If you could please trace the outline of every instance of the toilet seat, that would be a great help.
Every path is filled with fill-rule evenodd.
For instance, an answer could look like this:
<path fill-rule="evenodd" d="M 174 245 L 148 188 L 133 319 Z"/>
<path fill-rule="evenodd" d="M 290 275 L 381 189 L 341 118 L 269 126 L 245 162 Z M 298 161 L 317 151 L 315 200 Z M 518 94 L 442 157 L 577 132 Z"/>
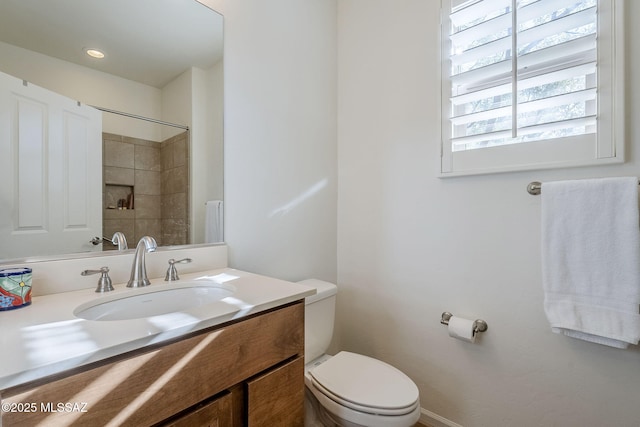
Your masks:
<path fill-rule="evenodd" d="M 309 371 L 309 377 L 314 388 L 328 398 L 341 405 L 361 412 L 378 415 L 399 416 L 407 414 L 415 410 L 419 404 L 418 400 L 419 392 L 412 380 L 396 368 L 382 361 L 358 354 L 342 351 Z"/>

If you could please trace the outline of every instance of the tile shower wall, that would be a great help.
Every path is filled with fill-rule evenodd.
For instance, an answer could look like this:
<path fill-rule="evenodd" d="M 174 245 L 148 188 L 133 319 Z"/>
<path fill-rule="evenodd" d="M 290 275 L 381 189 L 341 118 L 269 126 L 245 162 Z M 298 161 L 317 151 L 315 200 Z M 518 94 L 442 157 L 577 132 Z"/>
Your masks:
<path fill-rule="evenodd" d="M 190 202 L 189 197 L 190 192 L 189 181 L 189 153 L 188 132 L 184 132 L 166 140 L 162 143 L 160 151 L 161 166 L 160 183 L 161 205 L 161 217 L 162 239 L 164 245 L 175 245 L 188 243 L 189 217 L 188 207 Z"/>
<path fill-rule="evenodd" d="M 107 133 L 103 133 L 103 231 L 105 236 L 109 238 L 117 231 L 123 231 L 130 246 L 134 246 L 143 235 L 153 236 L 160 245 L 173 245 L 188 243 L 188 196 L 189 192 L 188 167 L 188 136 L 186 132 L 161 143 Z M 116 249 L 110 243 L 104 243 L 104 250 Z"/>

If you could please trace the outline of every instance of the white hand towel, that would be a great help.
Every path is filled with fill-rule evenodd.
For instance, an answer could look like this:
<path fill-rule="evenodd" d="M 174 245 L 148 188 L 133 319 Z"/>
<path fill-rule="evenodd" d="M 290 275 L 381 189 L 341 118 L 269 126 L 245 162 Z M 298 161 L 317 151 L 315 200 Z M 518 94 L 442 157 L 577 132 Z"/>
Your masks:
<path fill-rule="evenodd" d="M 220 200 L 206 201 L 205 224 L 205 243 L 221 243 L 224 241 L 223 230 L 223 202 Z"/>
<path fill-rule="evenodd" d="M 543 284 L 545 295 L 544 306 L 547 317 L 554 332 L 589 341 L 625 349 L 629 343 L 638 344 L 640 337 L 640 234 L 638 200 L 638 178 L 606 178 L 544 183 L 542 187 L 542 252 Z"/>

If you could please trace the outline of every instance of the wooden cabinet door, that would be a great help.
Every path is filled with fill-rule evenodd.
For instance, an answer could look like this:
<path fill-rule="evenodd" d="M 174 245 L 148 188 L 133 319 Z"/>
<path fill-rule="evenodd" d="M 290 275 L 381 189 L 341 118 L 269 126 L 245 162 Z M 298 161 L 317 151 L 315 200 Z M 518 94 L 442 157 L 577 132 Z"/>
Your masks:
<path fill-rule="evenodd" d="M 304 357 L 300 356 L 287 363 L 268 372 L 252 380 L 247 383 L 247 416 L 249 427 L 270 426 L 285 426 L 292 427 L 304 425 Z"/>
<path fill-rule="evenodd" d="M 232 425 L 232 401 L 231 394 L 228 393 L 208 403 L 200 405 L 192 411 L 173 421 L 162 425 L 165 427 L 228 427 Z"/>
<path fill-rule="evenodd" d="M 100 362 L 86 370 L 56 379 L 0 391 L 3 404 L 23 405 L 32 402 L 42 403 L 53 402 L 86 402 L 87 411 L 83 413 L 49 412 L 40 411 L 27 413 L 7 412 L 0 413 L 0 425 L 4 427 L 40 425 L 53 426 L 85 425 L 90 426 L 125 426 L 138 427 L 154 425 L 211 398 L 264 372 L 275 373 L 271 368 L 302 354 L 304 350 L 304 302 L 299 302 L 231 324 L 220 326 L 170 344 L 133 353 L 127 358 Z M 301 358 L 300 365 L 295 371 L 302 407 L 304 390 L 303 363 Z M 283 390 L 270 386 L 286 397 L 286 385 L 293 382 L 283 375 Z M 263 382 L 258 381 L 256 393 L 269 394 L 260 383 L 268 383 L 268 374 Z M 293 426 L 296 424 L 256 423 L 261 426 Z"/>

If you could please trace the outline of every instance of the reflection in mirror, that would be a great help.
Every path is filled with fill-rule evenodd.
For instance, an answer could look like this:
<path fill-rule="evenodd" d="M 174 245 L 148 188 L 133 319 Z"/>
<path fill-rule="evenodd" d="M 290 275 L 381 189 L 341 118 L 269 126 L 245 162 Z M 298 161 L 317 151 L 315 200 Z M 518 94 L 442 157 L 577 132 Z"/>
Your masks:
<path fill-rule="evenodd" d="M 0 261 L 116 249 L 108 240 L 118 231 L 123 232 L 132 247 L 141 235 L 153 235 L 163 246 L 221 242 L 223 142 L 222 123 L 223 106 L 222 17 L 197 1 L 149 0 L 57 0 L 53 9 L 48 0 L 3 0 L 0 5 L 0 74 L 14 78 L 30 91 L 39 87 L 74 104 L 61 109 L 61 128 L 65 130 L 70 118 L 84 117 L 74 109 L 93 105 L 100 109 L 97 160 L 92 157 L 91 163 L 81 164 L 79 159 L 88 155 L 82 151 L 89 143 L 67 138 L 69 133 L 62 132 L 62 150 L 69 152 L 58 167 L 49 156 L 54 138 L 42 136 L 37 157 L 24 157 L 29 133 L 36 134 L 33 126 L 17 128 L 7 123 L 0 127 L 0 148 L 13 154 L 5 157 L 27 164 L 32 172 L 16 167 L 0 177 L 13 183 L 11 192 L 0 193 Z M 34 109 L 30 94 L 17 96 L 3 83 L 0 104 L 17 121 L 18 111 Z M 85 55 L 89 48 L 102 50 L 105 56 L 99 60 Z M 62 185 L 51 185 L 58 177 L 50 176 L 56 169 Z M 84 213 L 94 211 L 97 203 L 98 220 Z M 59 218 L 47 216 L 57 208 Z M 33 188 L 43 192 L 34 198 Z M 85 129 L 83 118 L 78 129 Z M 24 242 L 13 243 L 20 236 Z M 97 192 L 98 202 L 91 201 Z"/>
<path fill-rule="evenodd" d="M 118 232 L 123 233 L 127 242 L 134 244 L 144 236 L 153 236 L 159 245 L 184 245 L 189 243 L 189 130 L 175 124 L 178 133 L 159 142 L 109 133 L 102 133 L 103 161 L 102 209 L 103 208 L 102 232 L 104 236 L 111 236 Z M 105 240 L 102 246 L 102 251 L 118 249 L 117 245 Z M 131 120 L 143 120 L 138 117 Z M 157 126 L 170 126 L 166 124 Z"/>

